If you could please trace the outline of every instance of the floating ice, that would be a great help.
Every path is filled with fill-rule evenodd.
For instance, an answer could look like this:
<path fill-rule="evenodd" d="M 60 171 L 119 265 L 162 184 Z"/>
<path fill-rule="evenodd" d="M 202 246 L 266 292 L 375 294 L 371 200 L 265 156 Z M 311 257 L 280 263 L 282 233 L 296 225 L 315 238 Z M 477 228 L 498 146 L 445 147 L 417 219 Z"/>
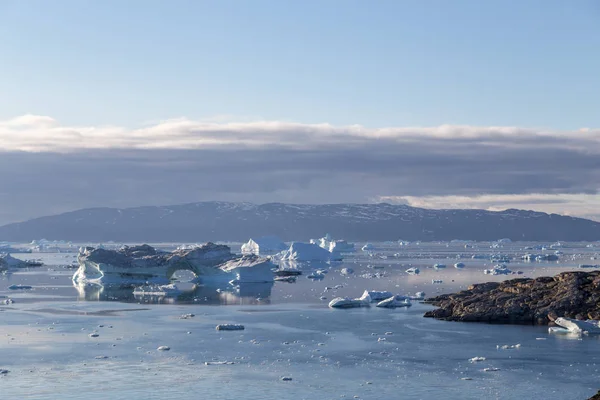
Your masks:
<path fill-rule="evenodd" d="M 13 284 L 8 287 L 8 289 L 13 290 L 29 290 L 33 288 L 32 286 L 27 285 L 23 285 Z"/>
<path fill-rule="evenodd" d="M 363 294 L 359 299 L 364 300 L 368 299 L 373 302 L 384 300 L 389 298 L 393 296 L 392 292 L 386 291 L 371 291 L 365 290 Z"/>
<path fill-rule="evenodd" d="M 366 252 L 375 250 L 375 248 L 371 243 L 367 243 L 362 247 L 362 251 L 364 251 Z"/>
<path fill-rule="evenodd" d="M 433 279 L 432 282 L 432 284 L 442 284 L 443 282 L 443 280 L 437 279 Z"/>
<path fill-rule="evenodd" d="M 496 348 L 499 349 L 505 349 L 503 350 L 510 349 L 517 349 L 521 347 L 521 344 L 517 344 L 513 345 L 497 345 Z"/>
<path fill-rule="evenodd" d="M 332 253 L 316 244 L 297 242 L 293 242 L 288 249 L 280 253 L 279 256 L 282 260 L 293 261 L 299 261 L 312 262 L 319 261 L 323 262 L 334 261 L 341 261 L 342 259 L 341 255 L 337 252 Z"/>
<path fill-rule="evenodd" d="M 356 299 L 337 297 L 330 301 L 329 306 L 331 308 L 349 308 L 370 307 L 371 299 Z"/>
<path fill-rule="evenodd" d="M 484 357 L 474 357 L 468 360 L 472 363 L 484 361 L 487 359 Z"/>
<path fill-rule="evenodd" d="M 499 368 L 491 367 L 487 367 L 489 368 L 484 368 L 483 371 L 486 372 L 491 372 L 500 371 L 500 369 Z"/>
<path fill-rule="evenodd" d="M 600 321 L 590 320 L 586 321 L 559 317 L 553 322 L 561 327 L 568 330 L 570 333 L 585 334 L 600 334 Z"/>
<path fill-rule="evenodd" d="M 502 264 L 494 266 L 492 269 L 488 269 L 484 270 L 484 274 L 497 275 L 507 275 L 512 273 L 512 271 L 508 269 L 506 265 Z"/>
<path fill-rule="evenodd" d="M 434 264 L 433 268 L 437 270 L 441 269 L 445 269 L 447 266 L 444 264 Z"/>
<path fill-rule="evenodd" d="M 168 346 L 162 345 L 164 346 L 159 346 L 157 349 L 157 351 L 169 351 L 170 349 L 170 347 Z"/>
<path fill-rule="evenodd" d="M 457 269 L 461 269 L 465 267 L 465 264 L 461 262 L 457 262 L 459 263 L 455 263 L 454 266 Z"/>
<path fill-rule="evenodd" d="M 278 238 L 273 236 L 266 236 L 255 239 L 251 239 L 246 243 L 241 246 L 241 250 L 242 254 L 267 255 L 273 255 L 286 249 L 287 245 L 282 241 Z"/>
<path fill-rule="evenodd" d="M 398 296 L 393 296 L 384 300 L 379 302 L 376 306 L 382 308 L 392 308 L 405 307 L 409 307 L 412 305 L 410 299 L 405 296 L 400 296 L 396 295 Z"/>
<path fill-rule="evenodd" d="M 343 275 L 349 275 L 354 273 L 354 270 L 351 268 L 349 268 L 345 267 L 347 268 L 342 268 L 340 272 Z"/>
<path fill-rule="evenodd" d="M 218 324 L 215 329 L 218 331 L 234 331 L 243 330 L 245 329 L 244 325 L 238 324 Z"/>
<path fill-rule="evenodd" d="M 408 268 L 405 272 L 411 275 L 418 275 L 420 272 L 419 268 L 415 267 Z"/>
<path fill-rule="evenodd" d="M 231 365 L 235 364 L 235 362 L 229 361 L 208 361 L 203 364 L 207 365 Z"/>

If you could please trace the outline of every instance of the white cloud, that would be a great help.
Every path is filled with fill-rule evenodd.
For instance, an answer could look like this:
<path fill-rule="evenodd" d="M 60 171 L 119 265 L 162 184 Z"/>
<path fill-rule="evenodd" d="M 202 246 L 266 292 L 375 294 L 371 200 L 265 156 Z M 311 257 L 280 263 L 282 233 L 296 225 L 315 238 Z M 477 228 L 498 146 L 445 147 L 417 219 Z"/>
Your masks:
<path fill-rule="evenodd" d="M 554 194 L 534 193 L 532 194 L 513 194 L 462 196 L 451 195 L 439 196 L 381 196 L 376 200 L 385 202 L 407 204 L 415 207 L 437 209 L 485 209 L 491 211 L 499 211 L 511 208 L 541 211 L 543 212 L 582 217 L 593 219 L 600 221 L 600 193 L 592 194 Z"/>
<path fill-rule="evenodd" d="M 488 146 L 521 147 L 526 142 L 534 142 L 541 147 L 565 147 L 588 151 L 600 152 L 600 129 L 590 129 L 570 131 L 558 131 L 513 127 L 489 127 L 444 125 L 435 127 L 403 127 L 367 128 L 359 125 L 339 126 L 328 124 L 310 124 L 276 121 L 223 122 L 226 118 L 196 121 L 183 118 L 162 121 L 136 129 L 114 126 L 70 126 L 61 124 L 49 116 L 25 115 L 0 122 L 0 148 L 6 151 L 45 152 L 70 152 L 89 149 L 203 149 L 225 147 L 237 147 L 248 148 L 270 146 L 303 149 L 318 148 L 323 144 L 335 144 L 341 146 L 356 146 L 362 143 L 383 140 L 402 143 L 425 141 L 454 142 L 459 144 L 472 143 Z"/>

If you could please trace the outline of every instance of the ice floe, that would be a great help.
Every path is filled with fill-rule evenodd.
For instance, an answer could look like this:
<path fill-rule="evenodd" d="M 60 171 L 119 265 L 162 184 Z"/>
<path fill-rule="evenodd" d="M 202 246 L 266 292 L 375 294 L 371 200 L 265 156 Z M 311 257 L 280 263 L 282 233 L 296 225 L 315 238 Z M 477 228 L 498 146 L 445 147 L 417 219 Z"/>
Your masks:
<path fill-rule="evenodd" d="M 560 327 L 567 330 L 569 333 L 582 334 L 600 334 L 600 321 L 592 320 L 579 320 L 568 318 L 559 317 L 554 320 L 554 323 Z M 556 330 L 550 330 L 550 332 L 559 333 L 561 331 L 554 329 Z"/>
<path fill-rule="evenodd" d="M 390 308 L 409 307 L 412 305 L 410 299 L 405 296 L 396 295 L 388 298 L 377 303 L 376 307 L 385 308 Z"/>

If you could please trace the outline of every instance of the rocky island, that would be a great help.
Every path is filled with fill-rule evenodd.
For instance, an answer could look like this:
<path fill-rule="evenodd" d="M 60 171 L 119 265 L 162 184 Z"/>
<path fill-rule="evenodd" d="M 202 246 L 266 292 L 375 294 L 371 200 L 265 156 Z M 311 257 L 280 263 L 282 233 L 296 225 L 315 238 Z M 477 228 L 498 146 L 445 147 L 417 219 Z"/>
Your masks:
<path fill-rule="evenodd" d="M 559 317 L 573 318 L 579 320 L 600 320 L 600 271 L 577 272 L 564 272 L 552 277 L 514 279 L 501 282 L 490 282 L 471 285 L 467 290 L 452 294 L 446 294 L 427 299 L 426 303 L 434 305 L 440 308 L 426 312 L 424 316 L 449 321 L 478 322 L 506 324 L 522 324 L 547 325 Z"/>

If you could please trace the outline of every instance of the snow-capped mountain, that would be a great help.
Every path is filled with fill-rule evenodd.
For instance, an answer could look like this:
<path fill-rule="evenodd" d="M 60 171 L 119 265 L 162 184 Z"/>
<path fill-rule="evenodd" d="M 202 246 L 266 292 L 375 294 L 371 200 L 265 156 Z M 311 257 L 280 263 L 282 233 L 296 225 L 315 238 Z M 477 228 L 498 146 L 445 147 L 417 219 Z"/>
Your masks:
<path fill-rule="evenodd" d="M 544 213 L 511 209 L 499 212 L 479 210 L 437 210 L 416 208 L 404 205 L 378 204 L 336 204 L 314 205 L 272 203 L 259 205 L 247 203 L 202 202 L 182 205 L 138 207 L 121 209 L 111 208 L 91 208 L 0 226 L 0 240 L 21 241 L 43 238 L 51 240 L 159 242 L 244 241 L 251 237 L 274 235 L 284 240 L 307 240 L 312 237 L 319 237 L 326 231 L 336 237 L 358 241 L 365 240 L 378 241 L 403 239 L 408 240 L 450 240 L 454 239 L 493 240 L 504 238 L 515 240 L 548 241 L 556 240 L 577 241 L 600 240 L 600 223 L 584 219 Z"/>

